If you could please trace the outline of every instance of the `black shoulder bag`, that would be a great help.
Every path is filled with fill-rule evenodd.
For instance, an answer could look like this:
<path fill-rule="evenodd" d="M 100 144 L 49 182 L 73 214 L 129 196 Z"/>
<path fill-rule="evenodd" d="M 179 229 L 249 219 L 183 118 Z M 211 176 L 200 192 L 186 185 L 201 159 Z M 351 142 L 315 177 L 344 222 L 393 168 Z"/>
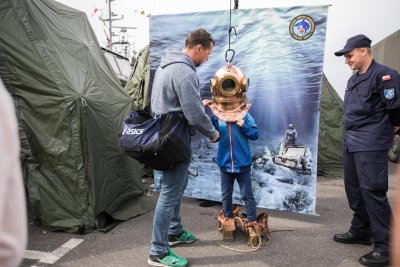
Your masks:
<path fill-rule="evenodd" d="M 189 159 L 190 155 L 190 137 L 188 124 L 182 112 L 175 112 L 162 115 L 158 117 L 154 118 L 142 111 L 132 111 L 124 121 L 122 127 L 122 131 L 119 139 L 121 149 L 133 158 L 155 170 L 165 171 Z"/>

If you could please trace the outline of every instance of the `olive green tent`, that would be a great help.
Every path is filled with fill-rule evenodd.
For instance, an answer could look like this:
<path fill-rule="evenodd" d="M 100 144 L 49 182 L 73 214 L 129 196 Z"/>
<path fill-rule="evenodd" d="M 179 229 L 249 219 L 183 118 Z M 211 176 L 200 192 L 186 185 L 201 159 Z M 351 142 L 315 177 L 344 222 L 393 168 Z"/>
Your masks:
<path fill-rule="evenodd" d="M 143 49 L 139 51 L 137 58 L 134 64 L 132 73 L 127 83 L 124 88 L 127 93 L 132 97 L 133 101 L 133 105 L 134 109 L 144 110 L 150 114 L 150 91 L 149 87 L 150 81 L 150 59 L 149 55 L 150 53 L 149 44 L 143 48 Z"/>
<path fill-rule="evenodd" d="M 376 61 L 389 67 L 395 70 L 400 73 L 400 55 L 399 51 L 400 43 L 400 29 L 398 30 L 372 46 L 372 50 L 373 56 Z"/>
<path fill-rule="evenodd" d="M 142 184 L 139 165 L 119 149 L 118 138 L 122 120 L 132 108 L 132 100 L 119 84 L 118 78 L 105 58 L 85 14 L 54 1 L 50 0 L 1 0 L 0 5 L 0 76 L 14 99 L 19 125 L 21 145 L 21 159 L 25 183 L 27 188 L 30 212 L 37 223 L 51 230 L 85 233 L 95 229 L 107 229 L 117 220 L 125 220 L 146 212 L 154 208 L 154 202 L 144 195 L 145 189 Z"/>
<path fill-rule="evenodd" d="M 331 85 L 323 73 L 320 101 L 320 117 L 318 141 L 318 156 L 317 169 L 318 175 L 324 176 L 330 178 L 339 177 L 343 177 L 342 152 L 344 127 L 343 122 L 343 101 Z"/>

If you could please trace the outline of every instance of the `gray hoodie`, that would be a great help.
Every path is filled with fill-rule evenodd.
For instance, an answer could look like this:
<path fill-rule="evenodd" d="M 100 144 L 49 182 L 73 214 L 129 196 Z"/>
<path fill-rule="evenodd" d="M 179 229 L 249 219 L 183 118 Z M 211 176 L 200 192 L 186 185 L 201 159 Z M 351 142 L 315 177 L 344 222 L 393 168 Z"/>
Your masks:
<path fill-rule="evenodd" d="M 196 68 L 194 63 L 190 57 L 181 51 L 176 49 L 167 49 L 166 56 L 161 59 L 161 63 L 156 72 L 153 83 L 151 98 L 151 106 L 152 112 L 156 115 L 160 115 L 172 112 L 182 112 L 190 125 L 196 129 L 201 133 L 211 139 L 216 135 L 216 131 L 209 117 L 205 112 L 200 95 L 199 81 L 196 72 Z"/>

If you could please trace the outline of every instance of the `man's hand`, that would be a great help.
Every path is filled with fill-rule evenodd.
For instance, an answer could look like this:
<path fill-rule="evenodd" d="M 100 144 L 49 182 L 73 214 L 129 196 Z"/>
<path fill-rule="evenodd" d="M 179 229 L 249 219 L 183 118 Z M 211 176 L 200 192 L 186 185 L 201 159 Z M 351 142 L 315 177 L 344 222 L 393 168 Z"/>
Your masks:
<path fill-rule="evenodd" d="M 219 140 L 220 136 L 218 131 L 217 131 L 214 137 L 215 138 L 210 139 L 210 142 L 213 143 L 217 142 Z"/>

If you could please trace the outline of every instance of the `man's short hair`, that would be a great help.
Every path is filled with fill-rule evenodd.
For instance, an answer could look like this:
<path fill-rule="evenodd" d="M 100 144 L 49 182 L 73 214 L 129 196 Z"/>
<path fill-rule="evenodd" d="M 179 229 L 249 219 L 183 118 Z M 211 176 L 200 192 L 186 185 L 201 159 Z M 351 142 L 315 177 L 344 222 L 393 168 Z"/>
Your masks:
<path fill-rule="evenodd" d="M 200 44 L 201 45 L 206 49 L 211 47 L 211 42 L 214 46 L 215 45 L 215 41 L 212 38 L 210 33 L 209 33 L 205 30 L 200 28 L 192 32 L 187 35 L 185 43 L 185 47 L 192 48 L 195 46 Z"/>

